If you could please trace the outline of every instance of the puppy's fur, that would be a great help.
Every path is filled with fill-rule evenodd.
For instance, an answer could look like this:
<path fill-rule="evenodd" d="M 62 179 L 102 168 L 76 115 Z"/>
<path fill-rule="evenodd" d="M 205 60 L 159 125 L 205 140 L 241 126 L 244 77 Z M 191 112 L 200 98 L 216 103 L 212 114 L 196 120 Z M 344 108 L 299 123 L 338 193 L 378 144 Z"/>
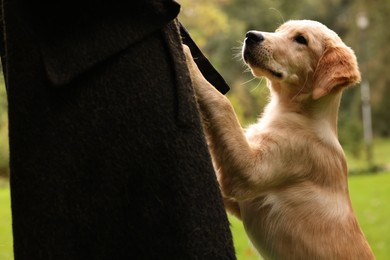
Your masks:
<path fill-rule="evenodd" d="M 185 48 L 188 65 L 204 122 L 204 126 L 227 210 L 243 221 L 247 234 L 258 251 L 267 259 L 375 259 L 373 254 L 360 228 L 351 205 L 348 189 L 346 158 L 337 138 L 337 115 L 343 89 L 360 81 L 360 76 L 355 55 L 352 50 L 343 43 L 337 34 L 318 22 L 305 20 L 286 22 L 273 33 L 253 31 L 248 33 L 243 48 L 243 57 L 255 76 L 266 76 L 271 93 L 270 101 L 259 121 L 244 131 L 241 127 L 230 103 L 227 98 L 217 92 L 203 77 L 193 61 L 189 50 Z"/>

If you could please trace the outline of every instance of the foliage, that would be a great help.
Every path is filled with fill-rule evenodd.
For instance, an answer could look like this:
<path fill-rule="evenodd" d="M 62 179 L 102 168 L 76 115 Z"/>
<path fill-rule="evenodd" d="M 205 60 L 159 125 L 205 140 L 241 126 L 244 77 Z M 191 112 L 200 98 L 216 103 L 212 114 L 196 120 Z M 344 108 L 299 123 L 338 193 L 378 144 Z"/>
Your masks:
<path fill-rule="evenodd" d="M 182 10 L 181 16 L 185 17 L 184 20 L 186 20 L 186 26 L 192 28 L 191 32 L 192 36 L 197 42 L 200 48 L 204 48 L 206 44 L 207 39 L 214 35 L 227 33 L 229 29 L 228 21 L 228 17 L 222 12 L 221 8 L 226 1 L 222 0 L 209 1 L 205 0 L 197 0 L 195 4 L 191 4 L 193 0 L 184 0 L 180 1 L 183 6 L 187 6 L 188 7 Z M 199 19 L 200 16 L 203 19 Z"/>
<path fill-rule="evenodd" d="M 390 135 L 390 102 L 390 90 L 387 86 L 390 82 L 390 74 L 386 72 L 390 59 L 390 47 L 388 47 L 390 32 L 387 28 L 387 17 L 390 10 L 390 0 L 378 0 L 374 2 L 366 0 L 353 1 L 349 0 L 331 0 L 322 2 L 314 0 L 302 0 L 298 5 L 295 1 L 272 0 L 255 1 L 245 0 L 179 0 L 182 6 L 179 18 L 190 32 L 194 39 L 227 81 L 232 89 L 228 96 L 232 102 L 243 125 L 254 122 L 261 112 L 267 99 L 266 81 L 253 80 L 252 76 L 240 60 L 240 49 L 245 36 L 245 32 L 251 29 L 266 31 L 273 31 L 286 20 L 295 19 L 311 19 L 320 21 L 337 32 L 355 51 L 358 57 L 363 77 L 370 82 L 371 90 L 374 132 L 376 136 L 386 137 Z M 353 155 L 358 156 L 362 143 L 362 127 L 360 107 L 360 90 L 356 87 L 345 91 L 341 104 L 339 125 L 341 142 L 346 149 L 351 151 Z M 0 83 L 0 175 L 6 171 L 8 159 L 8 140 L 6 110 L 6 97 L 2 77 Z M 363 14 L 368 18 L 369 26 L 364 29 L 359 29 L 356 22 L 357 17 Z"/>
<path fill-rule="evenodd" d="M 363 78 L 370 82 L 371 90 L 374 132 L 376 136 L 387 137 L 390 133 L 390 102 L 390 88 L 385 87 L 390 83 L 390 74 L 386 71 L 390 61 L 390 48 L 387 43 L 390 37 L 390 32 L 387 28 L 387 17 L 390 10 L 390 0 L 379 0 L 374 2 L 366 0 L 353 1 L 349 0 L 331 0 L 327 1 L 301 0 L 298 5 L 295 1 L 272 0 L 255 1 L 245 0 L 216 0 L 212 1 L 200 0 L 181 0 L 182 12 L 179 18 L 187 28 L 214 65 L 225 78 L 232 88 L 229 97 L 233 104 L 242 123 L 246 124 L 253 121 L 261 112 L 266 99 L 266 95 L 259 95 L 252 89 L 256 89 L 259 81 L 255 80 L 245 84 L 241 84 L 253 78 L 249 73 L 242 73 L 245 69 L 240 61 L 234 60 L 234 56 L 240 56 L 240 46 L 245 37 L 246 31 L 253 29 L 264 31 L 273 31 L 285 21 L 292 19 L 307 19 L 318 20 L 337 32 L 344 41 L 355 50 L 358 58 Z M 363 133 L 360 104 L 360 91 L 358 86 L 345 91 L 341 104 L 339 125 L 340 131 L 340 139 L 343 145 L 355 155 L 358 156 L 361 149 Z M 358 28 L 357 19 L 363 15 L 367 18 L 369 23 L 367 28 Z M 206 2 L 208 7 L 208 12 L 192 12 L 188 16 L 188 9 L 199 9 Z M 265 81 L 260 85 L 260 89 L 265 88 Z M 228 26 L 220 23 L 228 20 Z M 209 27 L 213 27 L 215 31 L 211 31 Z"/>

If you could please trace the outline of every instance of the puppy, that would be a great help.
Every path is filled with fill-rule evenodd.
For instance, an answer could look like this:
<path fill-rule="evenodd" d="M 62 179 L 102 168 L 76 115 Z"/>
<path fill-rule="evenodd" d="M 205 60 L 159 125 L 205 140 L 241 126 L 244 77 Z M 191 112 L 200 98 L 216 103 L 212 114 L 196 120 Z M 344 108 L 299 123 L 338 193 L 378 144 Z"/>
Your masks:
<path fill-rule="evenodd" d="M 247 33 L 242 52 L 243 59 L 256 77 L 267 77 L 271 94 L 270 101 L 259 121 L 244 131 L 240 125 L 228 99 L 213 88 L 204 78 L 193 61 L 189 50 L 185 48 L 188 66 L 204 123 L 204 127 L 227 210 L 241 220 L 252 243 L 265 259 L 374 259 L 374 256 L 360 228 L 352 207 L 348 191 L 347 168 L 345 156 L 337 136 L 337 118 L 339 105 L 343 89 L 360 81 L 360 75 L 355 55 L 351 49 L 344 44 L 337 34 L 318 22 L 304 20 L 302 21 L 289 21 L 281 26 L 273 33 L 251 31 Z"/>

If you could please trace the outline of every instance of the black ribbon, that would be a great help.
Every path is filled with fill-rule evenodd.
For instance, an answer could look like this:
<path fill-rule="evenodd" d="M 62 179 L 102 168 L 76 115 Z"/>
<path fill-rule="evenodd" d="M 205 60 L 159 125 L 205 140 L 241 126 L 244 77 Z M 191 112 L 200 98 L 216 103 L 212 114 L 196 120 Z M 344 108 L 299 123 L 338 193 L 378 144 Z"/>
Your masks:
<path fill-rule="evenodd" d="M 190 50 L 196 64 L 203 75 L 217 90 L 223 94 L 226 94 L 230 89 L 230 88 L 224 79 L 212 65 L 209 61 L 204 55 L 192 39 L 189 33 L 181 23 L 180 25 L 180 32 L 182 39 L 183 43 L 188 46 Z"/>

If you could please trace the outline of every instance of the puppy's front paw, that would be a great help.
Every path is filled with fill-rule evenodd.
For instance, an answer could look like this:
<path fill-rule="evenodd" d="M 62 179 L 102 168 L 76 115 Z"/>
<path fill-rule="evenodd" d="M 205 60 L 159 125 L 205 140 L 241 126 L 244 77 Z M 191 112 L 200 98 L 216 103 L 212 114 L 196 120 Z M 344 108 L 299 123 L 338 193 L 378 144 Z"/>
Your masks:
<path fill-rule="evenodd" d="M 202 100 L 208 96 L 209 96 L 214 93 L 212 92 L 217 92 L 213 86 L 206 80 L 195 62 L 190 50 L 188 46 L 184 45 L 183 46 L 183 50 L 186 57 L 186 61 L 187 65 L 191 78 L 192 83 L 196 93 L 197 97 Z"/>
<path fill-rule="evenodd" d="M 183 51 L 185 55 L 187 63 L 192 60 L 193 60 L 193 59 L 190 49 L 187 45 L 183 44 L 182 47 L 183 47 Z"/>
<path fill-rule="evenodd" d="M 190 48 L 186 45 L 183 44 L 183 49 L 186 59 L 187 66 L 190 72 L 191 76 L 194 75 L 198 74 L 196 73 L 201 73 L 198 68 L 191 53 Z"/>

